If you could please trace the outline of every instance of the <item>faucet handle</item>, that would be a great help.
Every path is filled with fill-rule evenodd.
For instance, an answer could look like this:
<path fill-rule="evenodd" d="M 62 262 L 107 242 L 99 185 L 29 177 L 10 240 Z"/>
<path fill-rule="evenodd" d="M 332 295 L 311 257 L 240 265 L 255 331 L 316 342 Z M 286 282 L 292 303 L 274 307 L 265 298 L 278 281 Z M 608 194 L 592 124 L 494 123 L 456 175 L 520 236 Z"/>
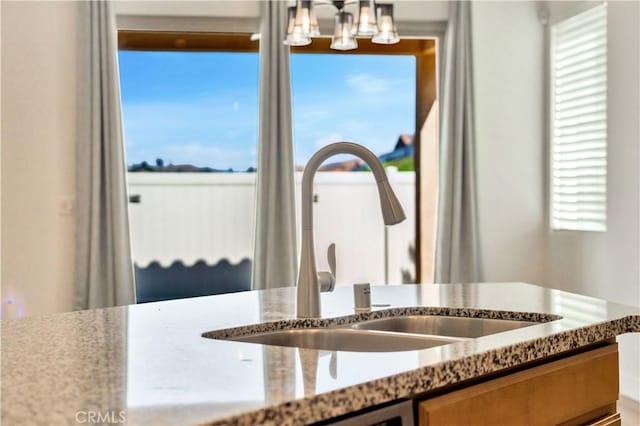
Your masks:
<path fill-rule="evenodd" d="M 327 252 L 327 256 L 329 265 L 331 272 L 322 271 L 318 273 L 318 279 L 321 292 L 330 292 L 334 290 L 335 286 L 336 266 L 335 243 L 332 243 L 328 248 Z"/>
<path fill-rule="evenodd" d="M 332 243 L 328 248 L 327 253 L 327 257 L 332 276 L 335 278 L 336 274 L 336 247 L 335 243 Z"/>

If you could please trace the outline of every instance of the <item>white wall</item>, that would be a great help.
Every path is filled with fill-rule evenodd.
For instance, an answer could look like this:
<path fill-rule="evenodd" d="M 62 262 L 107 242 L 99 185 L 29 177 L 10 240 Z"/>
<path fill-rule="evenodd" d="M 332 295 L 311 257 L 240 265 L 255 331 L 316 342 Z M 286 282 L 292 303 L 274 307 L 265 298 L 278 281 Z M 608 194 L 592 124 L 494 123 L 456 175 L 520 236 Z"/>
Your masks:
<path fill-rule="evenodd" d="M 74 198 L 73 168 L 75 125 L 76 85 L 75 76 L 78 12 L 77 2 L 2 2 L 1 54 L 2 58 L 2 180 L 2 298 L 13 296 L 22 304 L 27 315 L 66 311 L 71 309 L 73 261 L 73 217 L 60 215 L 61 201 Z"/>
<path fill-rule="evenodd" d="M 130 29 L 141 29 L 184 31 L 259 32 L 259 17 L 261 1 L 247 0 L 199 1 L 150 1 L 128 0 L 115 2 L 115 10 L 118 15 L 118 23 L 121 28 Z M 395 0 L 394 5 L 394 15 L 399 32 L 405 36 L 412 37 L 435 36 L 444 32 L 448 15 L 449 3 L 445 0 L 416 1 L 412 0 Z M 315 8 L 321 30 L 325 34 L 331 34 L 333 30 L 333 19 L 337 9 L 325 3 Z M 357 1 L 346 6 L 347 11 L 357 14 Z"/>
<path fill-rule="evenodd" d="M 608 90 L 607 94 L 608 122 L 607 231 L 599 233 L 562 231 L 550 232 L 548 236 L 548 282 L 549 286 L 640 307 L 640 147 L 640 36 L 640 2 L 608 2 Z M 640 401 L 639 335 L 621 337 L 621 393 Z"/>
<path fill-rule="evenodd" d="M 259 1 L 246 0 L 206 1 L 142 1 L 129 0 L 116 2 L 116 13 L 124 15 L 172 16 L 250 18 L 259 16 Z M 448 16 L 448 1 L 431 1 L 397 0 L 394 2 L 394 16 L 399 21 L 445 21 Z M 335 13 L 335 8 L 328 6 L 319 6 L 315 9 L 320 19 L 327 18 L 332 18 Z M 349 10 L 354 6 L 348 6 Z"/>
<path fill-rule="evenodd" d="M 543 104 L 544 84 L 541 64 L 543 59 L 544 39 L 543 27 L 538 20 L 536 4 L 532 2 L 472 2 L 472 38 L 473 48 L 477 170 L 482 259 L 485 281 L 521 281 L 545 285 L 544 216 L 543 170 L 544 166 L 543 133 Z"/>
<path fill-rule="evenodd" d="M 207 1 L 145 1 L 125 0 L 114 2 L 116 13 L 120 15 L 174 16 L 191 17 L 223 17 L 234 18 L 259 17 L 259 1 L 245 0 Z"/>

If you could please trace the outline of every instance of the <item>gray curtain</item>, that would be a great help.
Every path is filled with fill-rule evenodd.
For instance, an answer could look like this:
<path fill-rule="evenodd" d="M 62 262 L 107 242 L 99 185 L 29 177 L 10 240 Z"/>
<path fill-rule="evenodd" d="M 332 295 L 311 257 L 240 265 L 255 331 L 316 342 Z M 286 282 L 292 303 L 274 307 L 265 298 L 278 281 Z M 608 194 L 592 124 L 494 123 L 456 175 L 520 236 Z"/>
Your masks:
<path fill-rule="evenodd" d="M 443 46 L 440 95 L 441 112 L 440 117 L 440 165 L 435 274 L 435 282 L 441 283 L 482 281 L 479 242 L 476 169 L 474 147 L 475 142 L 473 108 L 472 50 L 471 39 L 471 3 L 467 1 L 451 1 L 449 8 L 449 19 Z"/>
<path fill-rule="evenodd" d="M 81 2 L 83 27 L 81 71 L 78 130 L 76 153 L 76 214 L 75 309 L 81 309 L 105 307 L 135 303 L 135 292 L 130 244 L 126 182 L 119 85 L 115 18 L 108 0 Z"/>
<path fill-rule="evenodd" d="M 294 156 L 293 151 L 289 48 L 281 43 L 286 33 L 287 3 L 280 1 L 261 1 L 262 22 L 261 26 L 260 53 L 259 148 L 257 174 L 257 196 L 254 262 L 252 280 L 252 289 L 261 289 L 295 285 L 297 273 L 297 261 L 295 207 Z"/>

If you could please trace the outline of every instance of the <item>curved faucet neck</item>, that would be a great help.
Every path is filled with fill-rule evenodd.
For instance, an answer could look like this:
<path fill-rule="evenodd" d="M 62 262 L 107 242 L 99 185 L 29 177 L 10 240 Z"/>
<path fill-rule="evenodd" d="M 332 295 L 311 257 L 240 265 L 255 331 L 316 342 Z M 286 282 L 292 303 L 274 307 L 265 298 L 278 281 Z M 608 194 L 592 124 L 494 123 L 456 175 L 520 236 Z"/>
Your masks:
<path fill-rule="evenodd" d="M 388 182 L 384 169 L 378 158 L 368 149 L 360 145 L 350 142 L 339 142 L 324 147 L 312 156 L 304 170 L 302 182 L 302 197 L 301 201 L 302 213 L 301 223 L 302 227 L 302 238 L 300 264 L 297 286 L 297 316 L 302 318 L 313 317 L 320 317 L 320 287 L 316 268 L 315 251 L 315 244 L 313 230 L 313 179 L 316 172 L 324 161 L 333 155 L 342 154 L 352 154 L 364 160 L 369 166 L 374 174 L 380 197 L 383 214 L 386 224 L 395 224 L 405 219 L 404 213 Z"/>
<path fill-rule="evenodd" d="M 302 230 L 313 230 L 313 180 L 317 171 L 324 161 L 332 156 L 340 154 L 350 154 L 358 157 L 365 161 L 372 171 L 378 184 L 387 180 L 386 174 L 382 165 L 376 156 L 368 149 L 360 145 L 350 142 L 339 142 L 325 146 L 313 155 L 305 167 L 302 180 L 302 197 L 301 202 L 302 206 Z"/>

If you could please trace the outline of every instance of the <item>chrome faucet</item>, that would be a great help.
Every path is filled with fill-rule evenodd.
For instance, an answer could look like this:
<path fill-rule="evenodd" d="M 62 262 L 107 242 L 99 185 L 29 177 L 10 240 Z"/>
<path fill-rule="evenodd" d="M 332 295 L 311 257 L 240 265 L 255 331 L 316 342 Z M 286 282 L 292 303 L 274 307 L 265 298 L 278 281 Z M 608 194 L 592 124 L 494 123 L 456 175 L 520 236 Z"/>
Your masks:
<path fill-rule="evenodd" d="M 324 161 L 333 155 L 342 154 L 349 154 L 357 156 L 364 160 L 371 169 L 376 180 L 384 222 L 387 226 L 402 222 L 406 217 L 401 205 L 389 183 L 383 167 L 378 158 L 368 149 L 360 145 L 350 142 L 338 142 L 324 147 L 314 154 L 309 161 L 304 170 L 302 182 L 302 242 L 300 264 L 297 286 L 297 317 L 302 318 L 311 318 L 320 317 L 320 291 L 332 291 L 335 285 L 335 244 L 331 244 L 328 250 L 328 255 L 331 272 L 316 272 L 315 247 L 313 229 L 313 179 L 317 170 Z"/>

